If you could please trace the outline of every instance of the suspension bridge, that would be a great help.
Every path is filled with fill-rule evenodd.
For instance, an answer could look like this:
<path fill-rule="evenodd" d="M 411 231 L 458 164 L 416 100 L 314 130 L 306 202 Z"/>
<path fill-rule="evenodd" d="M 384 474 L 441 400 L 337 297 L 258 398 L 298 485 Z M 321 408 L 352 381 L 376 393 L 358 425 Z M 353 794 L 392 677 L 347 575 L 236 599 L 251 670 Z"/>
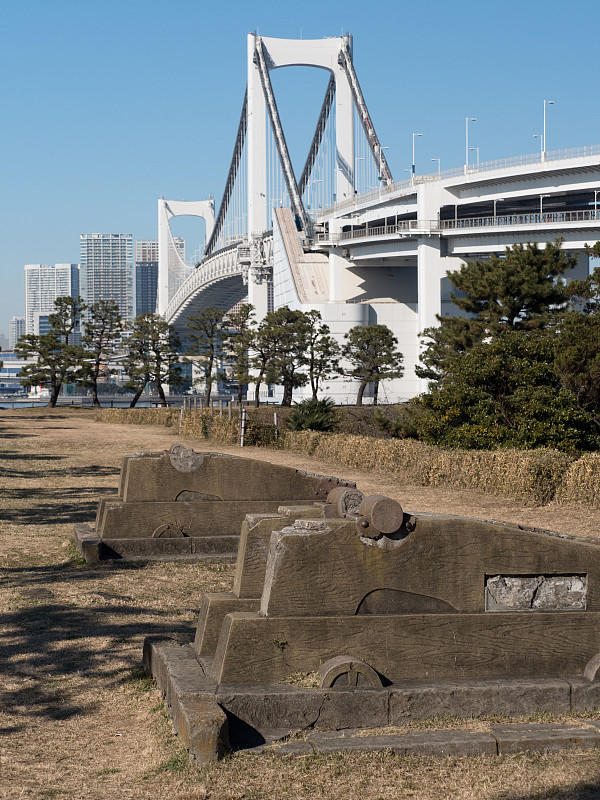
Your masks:
<path fill-rule="evenodd" d="M 424 388 L 414 374 L 419 352 L 419 332 L 435 324 L 438 315 L 454 312 L 446 272 L 457 269 L 469 258 L 484 258 L 518 242 L 564 240 L 564 246 L 579 256 L 573 277 L 587 275 L 589 267 L 584 245 L 600 240 L 598 201 L 600 194 L 600 145 L 565 150 L 540 152 L 502 160 L 468 164 L 449 170 L 394 181 L 354 69 L 352 35 L 306 41 L 248 35 L 247 85 L 222 199 L 216 213 L 213 200 L 189 202 L 159 199 L 159 280 L 157 310 L 185 336 L 185 319 L 209 305 L 229 308 L 242 301 L 253 303 L 259 320 L 272 308 L 317 309 L 339 341 L 353 325 L 387 324 L 398 338 L 405 362 L 405 377 L 386 385 L 388 399 L 395 402 L 416 395 Z M 271 79 L 272 70 L 290 66 L 310 66 L 328 71 L 329 78 L 301 175 L 295 174 Z M 191 268 L 181 258 L 169 224 L 178 215 L 197 215 L 206 221 L 205 255 Z M 326 395 L 342 400 L 354 395 L 354 385 L 340 379 L 325 387 Z"/>

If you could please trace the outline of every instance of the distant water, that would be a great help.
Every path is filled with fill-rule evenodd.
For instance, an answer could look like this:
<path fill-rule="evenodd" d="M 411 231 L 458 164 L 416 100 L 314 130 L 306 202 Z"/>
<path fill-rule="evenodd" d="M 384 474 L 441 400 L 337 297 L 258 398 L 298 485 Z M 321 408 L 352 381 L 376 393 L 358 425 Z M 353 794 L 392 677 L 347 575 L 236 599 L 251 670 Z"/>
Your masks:
<path fill-rule="evenodd" d="M 27 398 L 0 398 L 0 408 L 9 409 L 19 409 L 37 407 L 45 407 L 48 403 L 48 399 L 34 400 Z M 93 408 L 91 398 L 86 398 L 63 399 L 59 399 L 56 407 L 84 407 Z M 130 404 L 130 400 L 101 400 L 100 401 L 102 408 L 128 408 Z M 159 405 L 154 401 L 145 400 L 139 400 L 135 407 L 142 408 L 153 407 Z M 182 404 L 180 400 L 169 401 L 169 406 L 178 407 Z"/>

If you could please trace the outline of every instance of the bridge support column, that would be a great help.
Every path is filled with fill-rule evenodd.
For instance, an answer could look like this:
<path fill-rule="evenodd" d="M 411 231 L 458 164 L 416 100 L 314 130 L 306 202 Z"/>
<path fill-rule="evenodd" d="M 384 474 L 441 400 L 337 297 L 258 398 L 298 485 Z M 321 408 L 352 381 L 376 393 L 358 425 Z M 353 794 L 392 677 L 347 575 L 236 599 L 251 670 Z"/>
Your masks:
<path fill-rule="evenodd" d="M 255 276 L 252 275 L 251 269 L 248 278 L 248 301 L 254 308 L 257 322 L 263 321 L 268 311 L 268 284 L 266 280 L 258 282 Z"/>
<path fill-rule="evenodd" d="M 418 277 L 418 334 L 422 333 L 427 328 L 439 325 L 435 316 L 441 314 L 441 280 L 446 274 L 448 267 L 440 252 L 440 239 L 429 237 L 418 240 L 418 257 L 417 263 Z M 424 392 L 427 388 L 427 381 L 420 379 L 419 384 L 419 390 Z"/>
<path fill-rule="evenodd" d="M 247 99 L 247 130 L 246 137 L 247 159 L 248 236 L 260 234 L 267 229 L 267 176 L 266 153 L 267 134 L 266 121 L 266 104 L 258 67 L 254 62 L 256 43 L 256 34 L 248 34 L 247 49 L 247 68 L 248 72 Z"/>
<path fill-rule="evenodd" d="M 348 266 L 346 260 L 342 255 L 341 247 L 332 247 L 329 252 L 329 302 L 342 302 L 345 300 L 344 293 L 344 274 L 345 270 Z"/>

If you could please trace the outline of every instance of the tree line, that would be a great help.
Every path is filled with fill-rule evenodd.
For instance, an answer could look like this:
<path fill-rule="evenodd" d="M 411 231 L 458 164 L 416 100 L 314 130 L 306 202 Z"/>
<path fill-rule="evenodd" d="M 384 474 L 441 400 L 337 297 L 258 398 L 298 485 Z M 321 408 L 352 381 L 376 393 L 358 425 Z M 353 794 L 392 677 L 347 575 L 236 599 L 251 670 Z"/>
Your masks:
<path fill-rule="evenodd" d="M 278 384 L 283 388 L 282 406 L 291 406 L 294 390 L 309 384 L 314 401 L 326 381 L 336 376 L 346 376 L 359 382 L 357 404 L 361 405 L 367 385 L 373 385 L 373 402 L 377 403 L 379 386 L 382 381 L 403 376 L 402 356 L 397 349 L 397 339 L 386 325 L 357 326 L 346 333 L 344 344 L 340 346 L 317 311 L 301 312 L 284 307 L 269 313 L 260 322 L 256 322 L 253 306 L 243 303 L 229 312 L 212 306 L 189 317 L 186 322 L 186 346 L 183 353 L 177 331 L 157 314 L 147 313 L 138 316 L 130 327 L 125 326 L 114 300 L 101 300 L 86 307 L 81 298 L 61 297 L 56 300 L 54 312 L 49 316 L 50 332 L 43 334 L 27 334 L 20 339 L 15 349 L 18 355 L 31 361 L 21 370 L 21 384 L 45 386 L 50 391 L 49 406 L 55 407 L 63 385 L 73 382 L 91 391 L 94 405 L 99 406 L 99 382 L 109 377 L 118 360 L 128 377 L 125 387 L 134 393 L 130 405 L 134 407 L 148 384 L 154 386 L 161 404 L 166 405 L 165 386 L 179 387 L 186 383 L 181 373 L 182 362 L 195 364 L 209 404 L 215 381 L 226 380 L 237 385 L 237 396 L 241 403 L 245 385 L 254 384 L 254 403 L 260 405 L 260 387 L 265 384 Z M 81 328 L 81 343 L 75 341 L 75 332 Z"/>

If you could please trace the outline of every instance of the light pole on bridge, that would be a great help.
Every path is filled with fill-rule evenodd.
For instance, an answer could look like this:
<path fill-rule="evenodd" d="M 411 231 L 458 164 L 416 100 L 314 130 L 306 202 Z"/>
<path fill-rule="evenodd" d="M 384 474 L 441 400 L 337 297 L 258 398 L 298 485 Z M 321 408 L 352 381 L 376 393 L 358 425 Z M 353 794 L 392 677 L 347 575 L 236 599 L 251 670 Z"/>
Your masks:
<path fill-rule="evenodd" d="M 539 138 L 540 140 L 540 156 L 542 162 L 544 160 L 543 141 L 543 134 L 534 134 L 533 137 L 534 139 Z"/>
<path fill-rule="evenodd" d="M 543 138 L 542 157 L 542 161 L 546 161 L 546 154 L 547 150 L 546 141 L 546 106 L 554 104 L 554 101 L 550 100 L 543 100 Z"/>
<path fill-rule="evenodd" d="M 414 183 L 415 171 L 415 137 L 419 137 L 424 135 L 422 133 L 418 133 L 412 132 L 412 160 L 411 179 Z"/>
<path fill-rule="evenodd" d="M 431 158 L 431 161 L 436 162 L 437 162 L 438 166 L 438 177 L 441 173 L 441 158 Z"/>
<path fill-rule="evenodd" d="M 467 116 L 465 119 L 466 121 L 466 129 L 465 127 L 466 135 L 466 148 L 465 169 L 465 173 L 468 173 L 469 165 L 469 122 L 473 121 L 477 121 L 477 118 L 471 118 Z"/>

